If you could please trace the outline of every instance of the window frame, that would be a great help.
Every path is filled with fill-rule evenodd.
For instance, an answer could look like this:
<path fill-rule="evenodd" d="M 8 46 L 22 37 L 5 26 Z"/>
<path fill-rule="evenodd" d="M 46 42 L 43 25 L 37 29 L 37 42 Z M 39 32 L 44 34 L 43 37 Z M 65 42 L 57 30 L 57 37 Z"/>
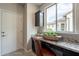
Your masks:
<path fill-rule="evenodd" d="M 74 5 L 72 2 L 72 8 L 73 18 L 72 16 L 73 20 L 73 31 L 72 32 L 70 31 L 57 31 L 57 23 L 58 25 L 57 21 L 58 23 L 57 16 L 57 3 L 54 3 L 54 4 L 47 7 L 46 10 L 51 7 L 51 6 L 56 5 L 56 32 L 61 33 L 72 33 L 76 32 L 75 25 L 75 20 L 76 22 L 74 15 L 75 13 L 74 8 L 75 10 Z M 46 14 L 47 14 L 47 13 L 46 12 Z M 47 25 L 46 24 L 46 26 L 47 26 Z M 46 27 L 46 29 L 47 29 L 47 28 Z"/>

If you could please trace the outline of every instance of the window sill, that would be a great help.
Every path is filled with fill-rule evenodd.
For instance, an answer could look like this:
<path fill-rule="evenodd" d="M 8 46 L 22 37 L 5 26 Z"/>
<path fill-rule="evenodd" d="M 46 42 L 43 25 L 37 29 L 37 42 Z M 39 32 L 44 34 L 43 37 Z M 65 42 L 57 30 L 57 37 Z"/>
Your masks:
<path fill-rule="evenodd" d="M 58 32 L 56 33 L 63 34 L 79 34 L 79 33 L 73 32 Z"/>

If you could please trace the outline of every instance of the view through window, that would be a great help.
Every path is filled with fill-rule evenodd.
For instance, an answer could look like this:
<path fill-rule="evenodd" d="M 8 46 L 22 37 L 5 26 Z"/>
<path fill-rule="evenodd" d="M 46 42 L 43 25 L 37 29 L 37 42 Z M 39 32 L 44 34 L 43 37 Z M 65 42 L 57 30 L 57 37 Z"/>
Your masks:
<path fill-rule="evenodd" d="M 65 3 L 61 4 L 55 4 L 52 6 L 48 8 L 47 9 L 47 29 L 50 29 L 54 31 L 66 31 L 73 32 L 73 5 L 70 3 Z"/>

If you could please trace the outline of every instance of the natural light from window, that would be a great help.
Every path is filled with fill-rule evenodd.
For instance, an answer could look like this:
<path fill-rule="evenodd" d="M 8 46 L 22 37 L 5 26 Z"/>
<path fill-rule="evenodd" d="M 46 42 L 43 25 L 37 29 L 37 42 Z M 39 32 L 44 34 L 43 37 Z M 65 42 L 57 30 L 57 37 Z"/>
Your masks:
<path fill-rule="evenodd" d="M 61 4 L 56 4 L 48 8 L 47 9 L 47 29 L 50 29 L 54 31 L 61 31 L 64 32 L 62 31 L 67 32 L 65 31 L 69 32 L 73 32 L 73 5 L 70 3 L 65 3 Z"/>

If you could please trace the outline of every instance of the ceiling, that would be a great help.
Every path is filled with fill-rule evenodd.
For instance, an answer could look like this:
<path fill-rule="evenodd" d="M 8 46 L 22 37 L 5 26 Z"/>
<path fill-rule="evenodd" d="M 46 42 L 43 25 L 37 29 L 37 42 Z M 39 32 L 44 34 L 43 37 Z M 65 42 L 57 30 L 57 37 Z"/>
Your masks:
<path fill-rule="evenodd" d="M 37 6 L 40 6 L 44 4 L 45 3 L 31 3 Z M 25 3 L 19 3 L 17 4 L 24 5 L 25 5 Z"/>
<path fill-rule="evenodd" d="M 33 3 L 38 6 L 39 6 L 43 4 L 44 3 Z"/>

